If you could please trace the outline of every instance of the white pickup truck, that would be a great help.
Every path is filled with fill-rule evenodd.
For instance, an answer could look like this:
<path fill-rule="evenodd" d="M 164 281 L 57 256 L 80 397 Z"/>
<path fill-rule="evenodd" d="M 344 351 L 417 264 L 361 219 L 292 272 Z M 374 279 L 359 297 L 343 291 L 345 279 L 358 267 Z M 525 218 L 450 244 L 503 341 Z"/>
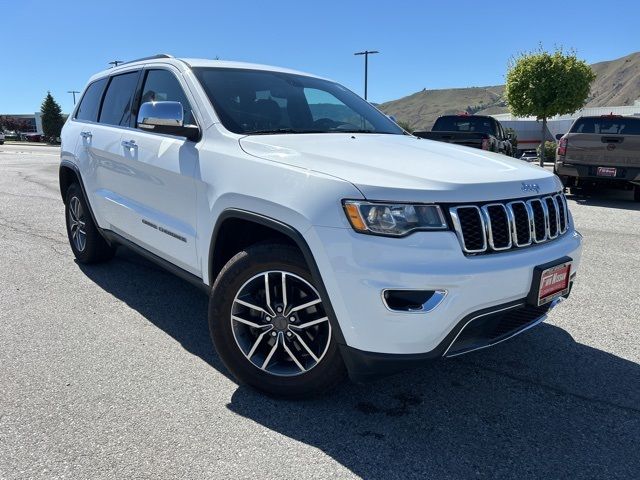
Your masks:
<path fill-rule="evenodd" d="M 294 397 L 318 394 L 338 384 L 346 373 L 357 382 L 433 358 L 455 356 L 499 343 L 543 321 L 551 308 L 568 295 L 580 261 L 581 237 L 574 227 L 558 178 L 550 172 L 503 155 L 421 139 L 407 134 L 377 109 L 336 82 L 286 69 L 258 65 L 160 55 L 123 64 L 93 76 L 62 132 L 60 183 L 71 249 L 81 264 L 111 259 L 118 245 L 126 246 L 202 288 L 210 297 L 209 326 L 219 356 L 237 379 L 272 395 Z"/>

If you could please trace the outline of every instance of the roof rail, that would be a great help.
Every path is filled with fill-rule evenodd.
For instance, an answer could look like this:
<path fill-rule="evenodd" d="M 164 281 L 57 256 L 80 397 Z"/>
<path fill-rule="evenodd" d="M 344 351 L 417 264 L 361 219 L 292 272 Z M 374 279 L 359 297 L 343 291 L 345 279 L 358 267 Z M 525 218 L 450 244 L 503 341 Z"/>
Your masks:
<path fill-rule="evenodd" d="M 132 63 L 141 61 L 157 59 L 170 58 L 175 58 L 171 55 L 167 54 L 158 54 L 150 56 L 149 56 L 136 59 L 124 62 L 119 65 L 117 66 L 119 66 Z"/>

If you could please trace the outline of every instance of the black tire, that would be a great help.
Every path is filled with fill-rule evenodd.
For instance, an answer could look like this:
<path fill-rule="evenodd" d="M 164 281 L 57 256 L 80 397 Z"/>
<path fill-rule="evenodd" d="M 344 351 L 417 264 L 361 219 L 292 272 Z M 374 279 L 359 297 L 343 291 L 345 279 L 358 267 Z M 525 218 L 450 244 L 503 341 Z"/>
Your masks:
<path fill-rule="evenodd" d="M 294 299 L 283 313 L 271 318 L 271 324 L 265 310 L 262 314 L 251 308 L 239 314 L 235 296 L 251 287 L 252 282 L 261 282 L 267 271 L 267 283 L 274 284 L 271 298 L 278 298 L 278 286 L 276 280 L 289 275 L 288 297 L 292 299 L 305 288 L 313 287 L 314 281 L 302 256 L 297 249 L 281 244 L 272 243 L 252 246 L 236 254 L 224 267 L 218 276 L 212 289 L 209 306 L 209 326 L 212 339 L 219 356 L 232 375 L 241 382 L 272 396 L 286 398 L 301 398 L 321 395 L 333 389 L 345 378 L 346 371 L 329 321 L 303 330 L 294 323 L 289 324 L 287 312 L 294 308 Z M 251 345 L 265 327 L 266 332 L 252 356 L 253 347 L 249 352 L 250 360 L 240 346 L 238 329 L 242 330 Z M 323 299 L 317 294 L 318 305 L 295 313 L 320 317 L 326 316 Z M 262 368 L 294 369 L 306 361 L 313 363 L 308 369 L 286 376 L 267 371 Z M 232 321 L 232 311 L 237 316 L 259 318 L 254 322 L 262 324 L 260 330 Z M 317 362 L 305 353 L 297 339 L 307 343 L 312 350 L 318 347 L 324 352 Z M 276 300 L 261 302 L 257 295 L 252 304 L 268 309 L 269 303 L 274 311 L 279 307 Z M 314 317 L 309 316 L 304 319 L 298 317 L 295 321 L 302 325 Z M 323 337 L 318 331 L 321 325 L 325 329 Z M 277 323 L 283 319 L 287 326 Z M 276 352 L 265 356 L 272 349 Z M 267 365 L 260 365 L 264 358 Z M 303 303 L 311 297 L 303 297 Z M 275 327 L 287 329 L 282 332 Z"/>
<path fill-rule="evenodd" d="M 68 237 L 71 248 L 76 258 L 80 263 L 87 264 L 103 262 L 112 258 L 115 253 L 115 248 L 109 245 L 99 232 L 93 220 L 85 198 L 81 189 L 77 183 L 73 183 L 67 190 L 65 198 L 65 217 Z M 84 240 L 83 242 L 78 239 L 80 234 L 84 232 Z M 80 227 L 83 223 L 84 228 Z"/>
<path fill-rule="evenodd" d="M 639 202 L 640 202 L 640 186 L 636 185 L 635 187 L 634 185 L 634 201 Z"/>

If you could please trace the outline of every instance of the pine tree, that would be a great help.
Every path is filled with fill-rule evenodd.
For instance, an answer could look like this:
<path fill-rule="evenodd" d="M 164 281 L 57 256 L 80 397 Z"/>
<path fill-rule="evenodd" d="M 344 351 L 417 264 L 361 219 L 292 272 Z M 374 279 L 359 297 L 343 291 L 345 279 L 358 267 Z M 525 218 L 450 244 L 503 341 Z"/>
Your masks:
<path fill-rule="evenodd" d="M 41 116 L 43 132 L 45 136 L 54 141 L 60 136 L 62 127 L 64 122 L 62 115 L 60 106 L 53 97 L 49 91 L 41 106 Z"/>

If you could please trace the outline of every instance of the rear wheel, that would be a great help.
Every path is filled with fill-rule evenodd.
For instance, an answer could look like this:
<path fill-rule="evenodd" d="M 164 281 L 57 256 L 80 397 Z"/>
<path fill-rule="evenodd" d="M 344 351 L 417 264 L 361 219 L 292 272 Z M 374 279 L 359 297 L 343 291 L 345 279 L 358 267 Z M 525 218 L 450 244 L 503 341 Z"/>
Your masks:
<path fill-rule="evenodd" d="M 81 189 L 77 183 L 73 183 L 68 189 L 66 195 L 65 210 L 67 230 L 69 242 L 73 252 L 78 261 L 85 264 L 95 263 L 105 261 L 113 257 L 116 248 L 111 247 L 101 235 L 93 221 L 87 204 Z"/>
<path fill-rule="evenodd" d="M 220 357 L 231 373 L 240 381 L 274 396 L 285 397 L 303 397 L 321 394 L 335 387 L 345 377 L 345 371 L 325 308 L 304 260 L 295 248 L 278 244 L 266 244 L 250 247 L 234 256 L 225 266 L 216 280 L 210 299 L 209 322 L 213 342 Z"/>

